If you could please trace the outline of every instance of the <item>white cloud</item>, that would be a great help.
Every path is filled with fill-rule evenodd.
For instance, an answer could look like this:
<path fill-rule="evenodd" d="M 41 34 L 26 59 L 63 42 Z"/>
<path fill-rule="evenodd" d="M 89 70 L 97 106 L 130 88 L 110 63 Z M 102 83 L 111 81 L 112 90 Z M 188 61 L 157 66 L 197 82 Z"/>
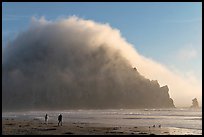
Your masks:
<path fill-rule="evenodd" d="M 197 97 L 200 104 L 202 99 L 202 85 L 200 85 L 197 79 L 192 74 L 184 76 L 180 73 L 174 71 L 168 68 L 164 65 L 160 63 L 149 58 L 145 57 L 139 53 L 137 51 L 134 46 L 127 42 L 121 35 L 119 30 L 111 27 L 109 24 L 105 24 L 97 23 L 91 20 L 85 20 L 75 16 L 67 19 L 58 20 L 57 22 L 48 21 L 43 17 L 39 19 L 33 18 L 32 22 L 33 20 L 37 25 L 37 21 L 41 25 L 46 25 L 48 22 L 55 25 L 59 25 L 62 30 L 67 29 L 73 34 L 77 34 L 77 38 L 75 35 L 70 35 L 70 40 L 74 40 L 81 45 L 86 44 L 92 46 L 97 46 L 101 45 L 106 44 L 111 48 L 120 50 L 121 54 L 131 63 L 133 67 L 137 67 L 138 71 L 147 78 L 153 80 L 158 80 L 161 86 L 168 85 L 169 89 L 170 96 L 174 101 L 176 106 L 190 106 L 192 98 Z M 191 59 L 197 57 L 197 52 L 194 50 L 181 50 L 179 56 L 184 59 Z M 66 35 L 61 36 L 66 40 Z M 157 52 L 159 51 L 154 51 Z"/>
<path fill-rule="evenodd" d="M 31 25 L 40 23 L 41 25 L 51 23 L 51 21 L 45 20 L 47 19 L 43 16 L 42 15 L 39 19 L 35 16 L 34 15 L 31 19 L 31 23 L 33 23 Z"/>
<path fill-rule="evenodd" d="M 197 49 L 191 48 L 187 48 L 179 50 L 178 55 L 177 53 L 178 58 L 182 61 L 185 61 L 188 60 L 186 61 L 196 58 L 198 54 L 196 50 Z"/>

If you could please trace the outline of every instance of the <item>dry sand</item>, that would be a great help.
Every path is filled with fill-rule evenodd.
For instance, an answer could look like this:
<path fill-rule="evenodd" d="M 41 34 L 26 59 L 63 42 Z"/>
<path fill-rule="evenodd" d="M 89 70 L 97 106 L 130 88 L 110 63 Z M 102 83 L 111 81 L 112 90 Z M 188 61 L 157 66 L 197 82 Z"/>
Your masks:
<path fill-rule="evenodd" d="M 176 129 L 153 127 L 140 127 L 114 126 L 91 123 L 63 123 L 63 125 L 58 127 L 57 123 L 49 122 L 47 126 L 43 121 L 42 121 L 38 119 L 30 119 L 32 120 L 24 119 L 5 118 L 3 119 L 2 120 L 2 134 L 5 135 L 148 135 L 152 134 L 156 135 L 185 134 L 181 129 Z"/>

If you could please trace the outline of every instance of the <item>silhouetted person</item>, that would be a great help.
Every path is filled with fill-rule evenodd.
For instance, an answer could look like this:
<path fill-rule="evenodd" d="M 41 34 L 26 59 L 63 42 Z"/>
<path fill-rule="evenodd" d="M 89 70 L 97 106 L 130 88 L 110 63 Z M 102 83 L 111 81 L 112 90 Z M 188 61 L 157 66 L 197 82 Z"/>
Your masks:
<path fill-rule="evenodd" d="M 48 124 L 48 115 L 46 113 L 45 118 L 45 123 Z"/>
<path fill-rule="evenodd" d="M 62 125 L 62 116 L 61 113 L 58 117 L 58 127 L 61 122 L 61 127 Z"/>

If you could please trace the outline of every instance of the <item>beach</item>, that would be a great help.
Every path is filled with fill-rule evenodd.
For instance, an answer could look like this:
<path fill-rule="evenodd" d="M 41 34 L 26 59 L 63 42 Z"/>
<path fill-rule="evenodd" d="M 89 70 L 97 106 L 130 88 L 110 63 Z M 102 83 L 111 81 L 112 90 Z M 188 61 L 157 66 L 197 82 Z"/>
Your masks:
<path fill-rule="evenodd" d="M 36 119 L 27 119 L 7 118 L 3 118 L 2 121 L 2 134 L 5 135 L 183 135 L 188 134 L 188 132 L 182 129 L 176 128 L 159 127 L 137 126 L 112 126 L 104 124 L 98 123 L 94 123 L 68 122 L 64 122 L 62 126 L 58 126 L 56 122 L 48 122 L 48 124 L 44 124 L 46 123 L 42 120 Z"/>
<path fill-rule="evenodd" d="M 2 112 L 2 134 L 7 135 L 72 135 L 135 135 L 148 135 L 152 134 L 159 135 L 202 135 L 202 109 L 194 110 L 190 109 L 178 108 L 173 109 L 116 109 L 90 110 L 92 109 L 86 110 L 81 109 L 75 110 L 36 110 L 8 112 Z M 62 126 L 58 126 L 58 117 L 60 113 L 64 117 L 62 118 L 63 124 Z M 48 114 L 48 125 L 45 124 L 45 114 Z M 158 126 L 161 125 L 161 127 Z"/>

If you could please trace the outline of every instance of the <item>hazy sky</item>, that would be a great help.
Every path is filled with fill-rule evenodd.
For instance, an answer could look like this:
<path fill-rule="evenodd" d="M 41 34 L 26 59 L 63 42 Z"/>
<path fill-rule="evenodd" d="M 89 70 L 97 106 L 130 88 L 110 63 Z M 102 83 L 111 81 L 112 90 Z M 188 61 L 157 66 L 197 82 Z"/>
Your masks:
<path fill-rule="evenodd" d="M 69 2 L 65 3 L 24 3 L 5 3 L 1 4 L 3 8 L 2 12 L 2 32 L 3 46 L 7 41 L 12 39 L 20 31 L 25 30 L 29 25 L 33 16 L 38 18 L 43 16 L 48 20 L 54 20 L 69 17 L 67 16 L 75 15 L 81 18 L 93 20 L 102 23 L 109 23 L 113 28 L 117 28 L 125 39 L 130 43 L 134 45 L 135 49 L 142 55 L 158 62 L 164 65 L 171 70 L 179 73 L 185 77 L 189 77 L 197 80 L 201 85 L 202 81 L 202 9 L 202 2 L 190 3 L 191 2 L 183 3 L 166 3 L 141 3 L 103 3 L 99 2 L 95 3 L 73 3 Z"/>

